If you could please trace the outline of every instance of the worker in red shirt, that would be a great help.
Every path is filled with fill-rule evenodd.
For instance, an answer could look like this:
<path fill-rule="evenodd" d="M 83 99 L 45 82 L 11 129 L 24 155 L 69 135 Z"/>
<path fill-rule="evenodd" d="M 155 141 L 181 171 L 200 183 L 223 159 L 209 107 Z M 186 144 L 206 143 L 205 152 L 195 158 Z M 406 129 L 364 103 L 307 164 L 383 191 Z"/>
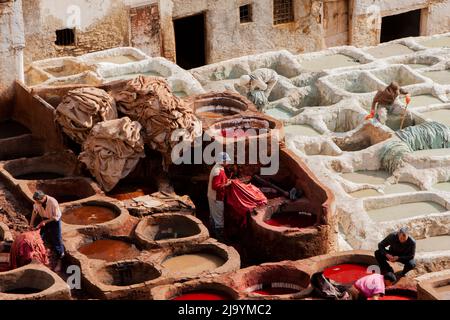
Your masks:
<path fill-rule="evenodd" d="M 210 172 L 207 195 L 210 209 L 210 223 L 216 237 L 219 240 L 223 239 L 224 219 L 224 206 L 225 190 L 231 183 L 226 176 L 225 169 L 231 161 L 230 156 L 225 152 L 220 152 L 216 159 L 216 163 Z"/>

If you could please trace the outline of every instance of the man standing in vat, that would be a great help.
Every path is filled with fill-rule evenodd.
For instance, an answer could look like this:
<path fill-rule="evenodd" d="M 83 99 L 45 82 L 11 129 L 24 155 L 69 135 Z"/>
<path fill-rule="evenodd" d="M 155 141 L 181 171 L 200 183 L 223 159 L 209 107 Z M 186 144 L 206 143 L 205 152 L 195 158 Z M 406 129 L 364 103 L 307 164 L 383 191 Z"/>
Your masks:
<path fill-rule="evenodd" d="M 378 244 L 378 250 L 374 252 L 382 273 L 393 273 L 393 270 L 387 261 L 394 262 L 398 262 L 404 265 L 403 271 L 400 274 L 401 277 L 405 276 L 407 273 L 415 268 L 416 264 L 414 259 L 416 247 L 416 240 L 408 234 L 408 229 L 404 227 L 398 231 L 390 234 Z M 385 248 L 389 247 L 389 249 Z"/>
<path fill-rule="evenodd" d="M 386 123 L 388 116 L 396 115 L 405 118 L 407 117 L 407 123 L 411 124 L 413 121 L 412 115 L 407 109 L 397 102 L 396 103 L 397 97 L 401 94 L 406 96 L 407 105 L 410 101 L 410 97 L 408 92 L 401 88 L 397 82 L 392 82 L 383 90 L 379 90 L 375 96 L 373 100 L 370 113 L 366 119 L 374 118 L 384 125 Z"/>
<path fill-rule="evenodd" d="M 222 240 L 224 233 L 224 206 L 225 190 L 231 183 L 226 176 L 225 169 L 229 164 L 231 160 L 230 156 L 225 152 L 220 152 L 216 159 L 216 163 L 210 173 L 207 194 L 210 212 L 210 223 L 218 240 Z"/>
<path fill-rule="evenodd" d="M 57 200 L 41 191 L 39 190 L 34 193 L 33 198 L 35 202 L 33 209 L 30 225 L 33 229 L 37 214 L 43 219 L 37 226 L 36 229 L 40 229 L 40 233 L 43 240 L 51 244 L 58 260 L 55 270 L 56 271 L 61 268 L 61 260 L 64 256 L 64 247 L 62 239 L 62 233 L 61 218 L 62 214 Z"/>

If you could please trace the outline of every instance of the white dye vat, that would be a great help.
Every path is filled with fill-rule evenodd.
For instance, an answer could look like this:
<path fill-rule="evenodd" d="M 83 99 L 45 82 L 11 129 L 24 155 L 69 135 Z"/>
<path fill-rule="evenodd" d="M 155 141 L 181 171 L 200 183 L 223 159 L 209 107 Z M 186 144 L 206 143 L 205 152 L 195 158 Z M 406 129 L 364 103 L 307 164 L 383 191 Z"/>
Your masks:
<path fill-rule="evenodd" d="M 449 156 L 450 154 L 450 148 L 442 148 L 438 149 L 428 149 L 415 151 L 412 153 L 416 156 Z"/>
<path fill-rule="evenodd" d="M 424 76 L 429 78 L 435 82 L 439 84 L 445 85 L 449 85 L 450 83 L 450 71 L 448 70 L 442 70 L 440 71 L 432 71 L 424 72 L 423 74 Z"/>
<path fill-rule="evenodd" d="M 341 176 L 345 179 L 352 182 L 362 184 L 372 184 L 376 185 L 380 184 L 384 184 L 386 180 L 390 175 L 388 172 L 379 170 L 375 170 L 371 171 L 360 171 L 349 173 L 343 173 Z"/>
<path fill-rule="evenodd" d="M 445 212 L 448 210 L 446 208 L 435 202 L 429 201 L 423 201 L 419 202 L 406 203 L 387 207 L 376 209 L 368 210 L 367 213 L 372 220 L 376 222 L 390 221 L 427 215 L 437 213 Z"/>
<path fill-rule="evenodd" d="M 434 38 L 426 40 L 419 42 L 419 44 L 423 45 L 423 46 L 431 48 L 450 47 L 450 37 L 437 37 L 439 38 Z"/>
<path fill-rule="evenodd" d="M 424 118 L 429 119 L 433 121 L 439 122 L 446 125 L 450 125 L 450 109 L 437 109 L 439 110 L 434 110 L 421 113 L 421 114 Z"/>
<path fill-rule="evenodd" d="M 410 54 L 414 52 L 413 50 L 404 45 L 400 44 L 391 44 L 387 45 L 379 46 L 369 49 L 365 51 L 370 54 L 374 57 L 379 59 L 393 56 Z"/>
<path fill-rule="evenodd" d="M 297 136 L 295 135 L 304 136 L 320 136 L 321 134 L 313 128 L 311 126 L 302 124 L 295 124 L 293 125 L 288 125 L 284 127 L 285 134 L 288 135 Z"/>
<path fill-rule="evenodd" d="M 390 194 L 403 193 L 420 191 L 419 187 L 413 184 L 409 183 L 396 183 L 398 184 L 394 184 L 386 186 L 383 190 L 385 194 Z"/>
<path fill-rule="evenodd" d="M 116 55 L 118 56 L 113 56 L 97 57 L 92 59 L 93 62 L 96 63 L 100 63 L 104 62 L 116 64 L 123 64 L 133 62 L 140 60 L 135 57 L 131 55 Z"/>
<path fill-rule="evenodd" d="M 280 108 L 274 107 L 276 108 L 272 108 L 265 111 L 264 112 L 268 115 L 280 120 L 286 120 L 292 117 L 292 114 L 289 112 Z"/>
<path fill-rule="evenodd" d="M 161 77 L 162 75 L 156 72 L 152 71 L 147 71 L 149 72 L 135 73 L 134 73 L 119 75 L 109 77 L 105 77 L 105 81 L 108 82 L 114 81 L 117 80 L 127 80 L 136 78 L 139 76 L 154 76 Z"/>
<path fill-rule="evenodd" d="M 419 252 L 426 252 L 441 251 L 450 250 L 450 235 L 446 235 L 442 236 L 436 236 L 423 239 L 416 240 L 416 250 Z"/>
<path fill-rule="evenodd" d="M 301 67 L 308 71 L 317 72 L 326 69 L 331 69 L 345 67 L 355 66 L 361 63 L 351 57 L 341 54 L 335 54 L 333 55 L 323 56 L 307 61 L 301 62 Z"/>
<path fill-rule="evenodd" d="M 434 185 L 433 184 L 433 188 L 441 191 L 450 192 L 450 182 L 440 182 L 442 183 L 438 183 Z"/>
<path fill-rule="evenodd" d="M 412 95 L 410 105 L 409 103 L 408 108 L 422 107 L 431 105 L 436 104 L 442 104 L 442 101 L 439 99 L 430 94 L 424 94 L 422 95 L 413 96 Z"/>
<path fill-rule="evenodd" d="M 383 195 L 374 189 L 364 189 L 355 192 L 349 193 L 352 197 L 357 198 L 364 198 L 378 196 Z"/>

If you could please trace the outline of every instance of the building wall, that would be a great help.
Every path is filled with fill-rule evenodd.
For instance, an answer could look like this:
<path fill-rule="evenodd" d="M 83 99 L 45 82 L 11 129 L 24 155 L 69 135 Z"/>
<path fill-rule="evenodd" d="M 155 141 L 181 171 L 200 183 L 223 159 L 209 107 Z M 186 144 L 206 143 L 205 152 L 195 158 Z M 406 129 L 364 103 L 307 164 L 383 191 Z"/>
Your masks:
<path fill-rule="evenodd" d="M 421 35 L 429 35 L 446 32 L 450 32 L 450 0 L 381 0 L 377 1 L 369 0 L 352 0 L 352 6 L 351 31 L 350 37 L 352 45 L 359 46 L 369 46 L 379 44 L 382 17 L 406 12 L 418 9 L 422 9 L 422 18 Z"/>
<path fill-rule="evenodd" d="M 175 19 L 204 11 L 206 15 L 207 43 L 207 63 L 212 63 L 244 55 L 254 54 L 271 50 L 287 49 L 293 52 L 302 52 L 318 50 L 322 49 L 324 45 L 322 36 L 323 32 L 321 22 L 321 1 L 309 0 L 294 0 L 295 22 L 273 26 L 273 0 L 243 0 L 233 1 L 211 0 L 163 0 L 172 3 L 172 12 L 165 12 Z M 239 20 L 239 6 L 249 3 L 253 4 L 253 22 L 241 24 Z M 165 27 L 164 32 L 173 27 L 169 25 Z"/>
<path fill-rule="evenodd" d="M 0 1 L 0 119 L 8 117 L 11 111 L 11 104 L 14 94 L 14 82 L 16 78 L 20 78 L 19 74 L 20 70 L 18 60 L 24 45 L 24 25 L 23 27 L 21 0 L 16 0 L 15 2 L 2 0 L 4 1 Z"/>
<path fill-rule="evenodd" d="M 128 11 L 125 3 L 121 0 L 106 0 L 100 1 L 78 0 L 65 1 L 43 0 L 26 0 L 24 4 L 24 17 L 26 32 L 26 47 L 25 51 L 26 63 L 36 60 L 52 57 L 72 55 L 77 55 L 119 46 L 129 46 L 129 40 Z M 69 28 L 76 26 L 77 46 L 58 46 L 54 44 L 56 37 L 55 30 Z"/>
<path fill-rule="evenodd" d="M 23 2 L 26 37 L 26 47 L 25 52 L 26 62 L 52 57 L 70 55 L 77 55 L 119 46 L 134 46 L 153 56 L 163 56 L 174 62 L 176 55 L 176 45 L 172 20 L 204 12 L 206 17 L 206 39 L 207 63 L 212 63 L 240 56 L 258 53 L 271 50 L 287 49 L 295 53 L 319 50 L 325 48 L 324 33 L 323 2 L 337 0 L 294 0 L 295 22 L 281 25 L 273 26 L 273 0 L 104 0 L 100 1 L 82 0 L 61 1 L 47 0 L 28 0 Z M 422 8 L 426 18 L 423 23 L 422 34 L 426 35 L 450 31 L 450 0 L 349 0 L 350 5 L 349 32 L 349 44 L 360 46 L 375 45 L 379 43 L 381 23 L 381 17 Z M 55 45 L 56 36 L 54 31 L 69 27 L 74 21 L 78 9 L 80 14 L 79 24 L 76 31 L 77 45 L 65 47 Z M 239 24 L 239 6 L 249 3 L 253 5 L 253 23 Z"/>

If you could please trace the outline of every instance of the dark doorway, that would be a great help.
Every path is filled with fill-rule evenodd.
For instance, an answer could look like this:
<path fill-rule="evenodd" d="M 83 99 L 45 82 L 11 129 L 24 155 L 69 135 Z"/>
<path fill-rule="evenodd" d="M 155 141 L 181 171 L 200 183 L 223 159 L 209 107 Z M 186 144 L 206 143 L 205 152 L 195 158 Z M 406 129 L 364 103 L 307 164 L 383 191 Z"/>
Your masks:
<path fill-rule="evenodd" d="M 411 11 L 404 13 L 396 15 L 384 17 L 382 19 L 381 33 L 381 37 L 380 42 L 386 42 L 397 39 L 407 37 L 420 35 L 420 31 L 421 9 Z"/>
<path fill-rule="evenodd" d="M 174 20 L 175 37 L 176 45 L 176 59 L 178 65 L 185 69 L 189 69 L 202 66 L 206 64 L 205 51 L 205 18 L 204 13 L 184 18 Z"/>

